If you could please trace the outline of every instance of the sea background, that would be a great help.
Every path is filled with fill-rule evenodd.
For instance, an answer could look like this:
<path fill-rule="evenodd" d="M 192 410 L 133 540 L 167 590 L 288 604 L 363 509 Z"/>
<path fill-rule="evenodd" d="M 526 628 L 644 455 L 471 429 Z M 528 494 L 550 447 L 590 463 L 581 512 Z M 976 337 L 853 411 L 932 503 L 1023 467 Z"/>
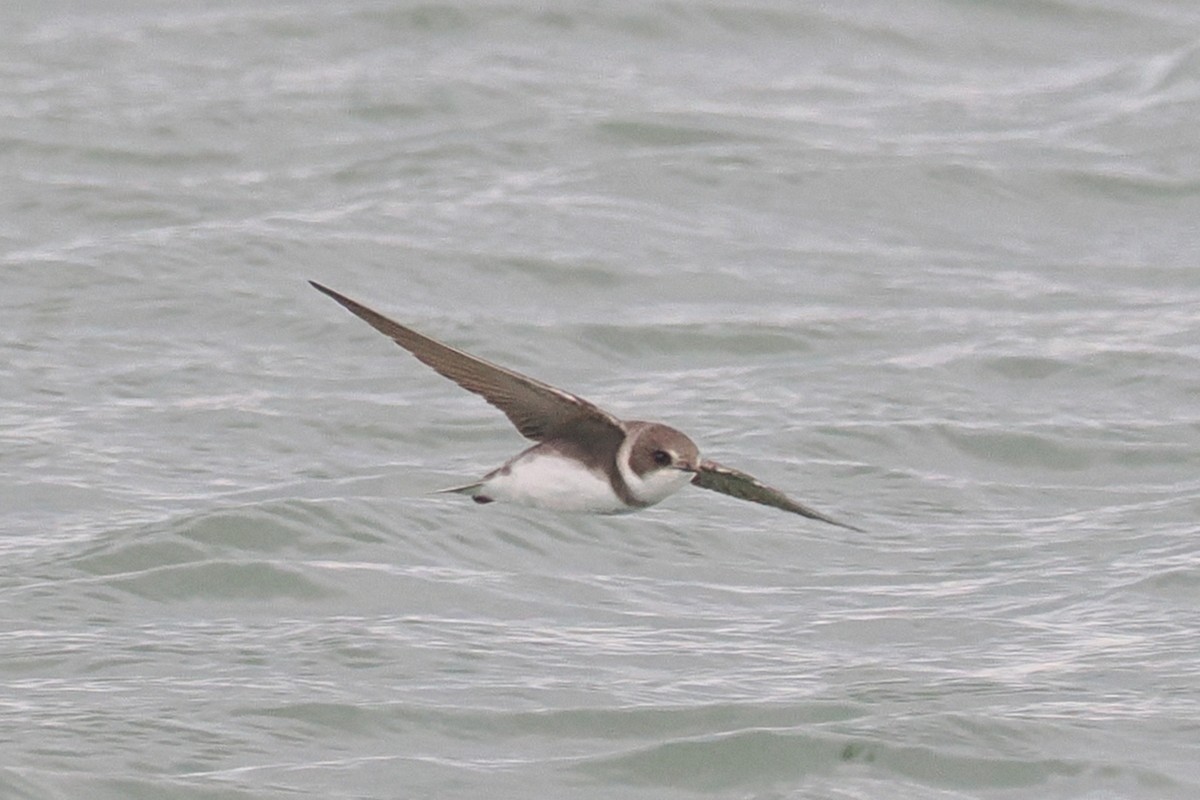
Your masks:
<path fill-rule="evenodd" d="M 1037 798 L 1197 798 L 1200 787 L 1200 5 L 1188 0 L 846 3 L 496 2 L 50 0 L 0 9 L 0 798 L 623 798 Z M 850 532 L 692 488 L 643 513 L 618 517 L 570 517 L 430 493 L 493 468 L 525 445 L 501 414 L 424 367 L 305 283 L 315 278 L 437 338 L 585 396 L 621 416 L 662 420 L 691 433 L 708 456 L 746 470 L 866 532 Z"/>

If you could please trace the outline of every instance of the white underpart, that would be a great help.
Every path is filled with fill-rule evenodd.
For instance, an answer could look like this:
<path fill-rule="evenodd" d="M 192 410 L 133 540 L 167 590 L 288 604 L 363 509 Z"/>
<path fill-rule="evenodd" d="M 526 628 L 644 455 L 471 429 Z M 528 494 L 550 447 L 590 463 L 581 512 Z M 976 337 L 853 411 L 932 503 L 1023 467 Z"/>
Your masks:
<path fill-rule="evenodd" d="M 681 470 L 670 468 L 657 469 L 648 473 L 643 477 L 638 476 L 629 465 L 629 458 L 632 447 L 632 439 L 628 437 L 622 442 L 617 455 L 617 464 L 621 475 L 634 497 L 646 505 L 656 504 L 677 491 L 691 481 L 692 474 Z"/>
<path fill-rule="evenodd" d="M 536 453 L 525 455 L 510 463 L 507 473 L 498 474 L 481 484 L 477 493 L 498 501 L 504 501 L 558 511 L 596 513 L 620 513 L 637 510 L 624 504 L 613 490 L 606 476 L 587 468 L 578 461 L 553 454 Z"/>

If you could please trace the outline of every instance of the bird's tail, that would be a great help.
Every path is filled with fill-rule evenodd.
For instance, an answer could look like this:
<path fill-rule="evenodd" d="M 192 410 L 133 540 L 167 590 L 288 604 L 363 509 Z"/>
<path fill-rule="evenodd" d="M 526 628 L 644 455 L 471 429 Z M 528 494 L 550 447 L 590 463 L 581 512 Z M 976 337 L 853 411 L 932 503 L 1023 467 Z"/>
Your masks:
<path fill-rule="evenodd" d="M 482 481 L 463 485 L 436 490 L 432 493 L 456 493 L 470 495 L 474 495 L 482 486 Z"/>

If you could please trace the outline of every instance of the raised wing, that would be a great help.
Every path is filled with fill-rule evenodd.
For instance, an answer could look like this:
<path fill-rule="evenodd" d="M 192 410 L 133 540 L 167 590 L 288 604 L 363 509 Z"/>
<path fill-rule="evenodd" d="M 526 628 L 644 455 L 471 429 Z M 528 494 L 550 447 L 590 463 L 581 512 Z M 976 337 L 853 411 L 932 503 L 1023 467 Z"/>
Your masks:
<path fill-rule="evenodd" d="M 777 508 L 854 531 L 864 532 L 858 528 L 831 518 L 791 499 L 778 490 L 764 484 L 748 474 L 735 469 L 723 466 L 713 461 L 705 460 L 700 464 L 692 481 L 694 485 L 746 500 Z"/>
<path fill-rule="evenodd" d="M 624 427 L 619 420 L 586 400 L 436 341 L 396 322 L 365 306 L 316 282 L 310 281 L 312 286 L 330 297 L 415 356 L 419 360 L 468 391 L 478 394 L 505 414 L 523 436 L 536 442 L 558 435 L 573 438 L 624 437 Z"/>

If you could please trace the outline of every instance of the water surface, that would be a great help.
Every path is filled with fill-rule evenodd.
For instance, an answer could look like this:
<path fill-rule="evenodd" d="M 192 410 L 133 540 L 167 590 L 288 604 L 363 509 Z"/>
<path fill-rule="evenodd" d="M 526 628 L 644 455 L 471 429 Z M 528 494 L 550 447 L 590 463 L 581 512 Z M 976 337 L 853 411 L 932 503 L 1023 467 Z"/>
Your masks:
<path fill-rule="evenodd" d="M 94 8 L 58 2 L 0 11 L 0 269 L 0 512 L 0 796 L 27 798 L 753 797 L 856 798 L 1196 797 L 1198 752 L 1200 353 L 1196 220 L 1200 218 L 1200 15 L 1189 2 L 869 3 L 829 10 L 786 3 L 620 5 L 371 2 L 183 5 L 131 0 Z M 657 418 L 688 431 L 704 450 L 866 530 L 856 534 L 699 491 L 684 491 L 648 512 L 617 518 L 559 516 L 429 494 L 494 467 L 524 445 L 499 413 L 431 372 L 306 286 L 318 279 L 443 340 L 586 396 L 621 416 Z"/>

